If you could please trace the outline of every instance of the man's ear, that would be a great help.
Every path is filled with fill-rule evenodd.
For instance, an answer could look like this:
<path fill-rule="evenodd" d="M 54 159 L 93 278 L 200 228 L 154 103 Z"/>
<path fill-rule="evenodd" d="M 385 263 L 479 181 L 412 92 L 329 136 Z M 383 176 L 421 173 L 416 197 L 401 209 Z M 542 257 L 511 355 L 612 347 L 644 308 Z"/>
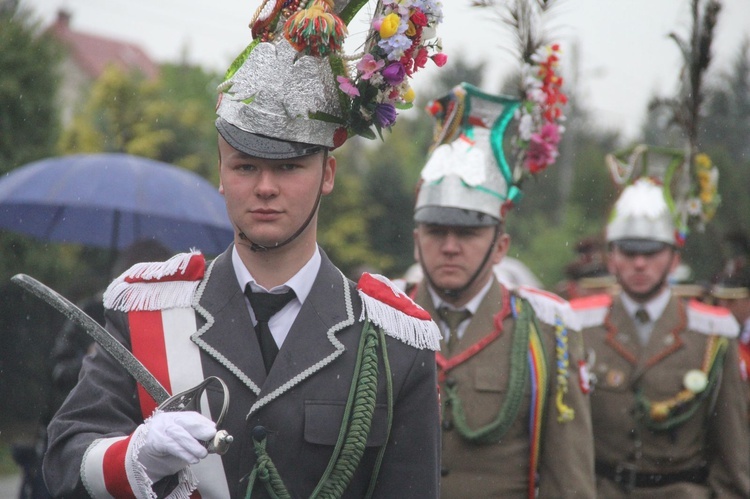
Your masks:
<path fill-rule="evenodd" d="M 323 183 L 321 191 L 324 196 L 331 193 L 334 187 L 335 181 L 335 175 L 337 166 L 337 162 L 335 157 L 331 155 L 326 155 L 324 169 L 324 176 Z"/>
<path fill-rule="evenodd" d="M 493 265 L 499 264 L 506 255 L 509 250 L 511 241 L 511 237 L 508 233 L 503 232 L 497 239 L 494 253 L 492 259 Z"/>
<path fill-rule="evenodd" d="M 418 230 L 419 229 L 415 227 L 413 230 L 413 254 L 415 262 L 420 263 L 421 263 L 420 258 L 418 247 L 419 241 Z"/>

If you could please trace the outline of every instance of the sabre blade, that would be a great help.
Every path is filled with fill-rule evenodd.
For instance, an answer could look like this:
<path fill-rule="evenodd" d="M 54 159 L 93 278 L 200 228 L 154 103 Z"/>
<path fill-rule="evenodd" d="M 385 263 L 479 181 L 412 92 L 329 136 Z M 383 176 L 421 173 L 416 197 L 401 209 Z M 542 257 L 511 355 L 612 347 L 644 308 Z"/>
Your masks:
<path fill-rule="evenodd" d="M 97 322 L 66 298 L 39 281 L 25 274 L 17 274 L 11 278 L 11 281 L 33 294 L 60 312 L 70 320 L 84 329 L 87 334 L 91 337 L 114 358 L 137 382 L 141 384 L 150 396 L 160 405 L 171 396 L 160 383 L 130 351 Z"/>

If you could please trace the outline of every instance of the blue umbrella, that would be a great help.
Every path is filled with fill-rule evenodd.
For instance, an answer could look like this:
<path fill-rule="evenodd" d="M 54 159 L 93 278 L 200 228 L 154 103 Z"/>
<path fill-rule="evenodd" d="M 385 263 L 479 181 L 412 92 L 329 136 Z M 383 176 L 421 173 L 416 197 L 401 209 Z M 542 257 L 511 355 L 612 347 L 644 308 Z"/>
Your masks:
<path fill-rule="evenodd" d="M 0 180 L 0 228 L 23 233 L 47 241 L 67 242 L 113 249 L 123 249 L 139 239 L 153 238 L 176 252 L 196 248 L 210 255 L 219 254 L 233 239 L 233 230 L 227 216 L 223 199 L 214 186 L 203 178 L 183 168 L 133 155 L 104 153 L 55 157 L 31 163 L 12 171 Z"/>

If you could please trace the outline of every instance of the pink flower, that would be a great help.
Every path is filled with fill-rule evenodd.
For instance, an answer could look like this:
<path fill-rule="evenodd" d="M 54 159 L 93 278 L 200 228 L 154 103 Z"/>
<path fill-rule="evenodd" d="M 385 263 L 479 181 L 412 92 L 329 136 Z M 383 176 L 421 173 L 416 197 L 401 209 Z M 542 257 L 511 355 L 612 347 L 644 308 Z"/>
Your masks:
<path fill-rule="evenodd" d="M 428 59 L 427 50 L 422 46 L 417 53 L 414 59 L 414 64 L 415 68 L 424 68 L 426 63 Z"/>
<path fill-rule="evenodd" d="M 447 57 L 448 56 L 443 53 L 438 53 L 434 55 L 433 54 L 432 59 L 437 66 L 441 67 L 445 65 L 447 61 Z"/>
<path fill-rule="evenodd" d="M 341 91 L 350 96 L 358 96 L 360 95 L 359 91 L 352 83 L 349 79 L 343 76 L 337 76 L 337 80 L 339 83 L 339 87 Z"/>
<path fill-rule="evenodd" d="M 554 146 L 559 144 L 561 137 L 559 129 L 557 125 L 553 123 L 548 122 L 543 125 L 540 132 L 542 139 L 546 142 Z"/>
<path fill-rule="evenodd" d="M 375 60 L 374 56 L 368 53 L 360 60 L 356 67 L 361 73 L 361 78 L 364 80 L 369 80 L 372 76 L 375 73 L 382 68 L 385 64 L 383 60 Z"/>
<path fill-rule="evenodd" d="M 549 165 L 553 163 L 557 155 L 557 151 L 555 146 L 544 140 L 541 134 L 532 134 L 526 153 L 526 166 L 531 174 L 535 174 L 543 170 Z"/>

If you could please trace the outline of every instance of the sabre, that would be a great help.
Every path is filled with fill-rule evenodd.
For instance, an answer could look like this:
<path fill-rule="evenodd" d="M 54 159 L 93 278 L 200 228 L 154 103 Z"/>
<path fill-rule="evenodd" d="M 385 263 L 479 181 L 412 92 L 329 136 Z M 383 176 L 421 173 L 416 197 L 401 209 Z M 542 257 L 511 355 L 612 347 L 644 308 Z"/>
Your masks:
<path fill-rule="evenodd" d="M 227 386 L 220 378 L 213 376 L 207 378 L 197 386 L 171 396 L 156 378 L 129 350 L 98 323 L 65 297 L 41 282 L 25 274 L 17 274 L 11 278 L 11 281 L 33 294 L 57 310 L 80 327 L 118 362 L 146 391 L 157 402 L 159 410 L 168 411 L 199 410 L 199 401 L 207 386 L 212 383 L 220 384 L 224 396 L 222 408 L 216 423 L 217 429 L 221 424 L 229 406 L 229 394 Z M 212 441 L 205 443 L 207 450 L 212 453 L 224 454 L 234 439 L 224 430 L 219 430 Z"/>

